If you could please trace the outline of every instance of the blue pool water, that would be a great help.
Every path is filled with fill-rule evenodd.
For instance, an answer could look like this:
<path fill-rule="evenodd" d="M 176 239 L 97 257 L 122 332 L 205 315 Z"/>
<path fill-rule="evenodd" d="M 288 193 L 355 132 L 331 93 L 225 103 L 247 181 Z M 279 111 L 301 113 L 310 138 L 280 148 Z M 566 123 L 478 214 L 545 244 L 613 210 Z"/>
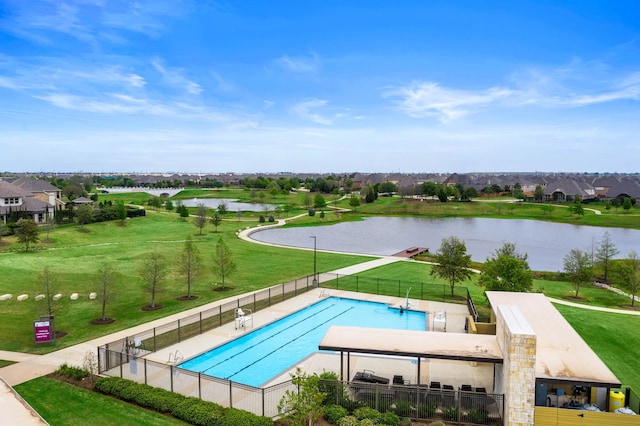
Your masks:
<path fill-rule="evenodd" d="M 426 330 L 427 325 L 425 312 L 407 311 L 401 314 L 398 309 L 390 308 L 386 304 L 342 298 L 330 297 L 308 307 L 246 334 L 236 339 L 180 364 L 181 368 L 257 387 L 281 372 L 293 366 L 300 361 L 318 350 L 318 345 L 331 325 L 410 330 Z"/>

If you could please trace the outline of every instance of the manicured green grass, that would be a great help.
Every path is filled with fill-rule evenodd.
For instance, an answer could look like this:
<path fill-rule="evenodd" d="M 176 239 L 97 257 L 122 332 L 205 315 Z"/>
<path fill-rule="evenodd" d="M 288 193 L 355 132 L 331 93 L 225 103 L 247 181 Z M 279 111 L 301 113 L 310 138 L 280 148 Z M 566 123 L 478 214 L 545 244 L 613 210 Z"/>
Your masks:
<path fill-rule="evenodd" d="M 357 208 L 357 213 L 361 215 L 403 215 L 433 217 L 481 217 L 507 219 L 530 219 L 582 225 L 629 228 L 640 229 L 640 222 L 638 218 L 640 208 L 634 207 L 630 212 L 626 213 L 621 209 L 606 210 L 602 204 L 596 203 L 583 206 L 586 208 L 598 210 L 602 213 L 598 215 L 586 209 L 583 216 L 572 214 L 570 209 L 571 203 L 560 204 L 554 204 L 553 210 L 549 212 L 542 209 L 547 204 L 518 202 L 485 202 L 481 201 L 463 202 L 452 202 L 442 203 L 438 201 L 429 201 L 423 202 L 415 200 L 383 197 L 370 204 L 363 204 Z M 337 204 L 344 208 L 350 208 L 346 199 Z"/>
<path fill-rule="evenodd" d="M 12 361 L 0 360 L 0 368 L 5 367 L 9 365 L 11 365 L 15 363 L 15 362 Z"/>
<path fill-rule="evenodd" d="M 640 359 L 637 354 L 640 346 L 640 316 L 594 311 L 556 304 L 555 306 L 558 310 L 594 351 L 621 381 L 624 385 L 633 388 L 636 394 L 640 394 Z"/>
<path fill-rule="evenodd" d="M 313 272 L 313 252 L 308 250 L 285 249 L 254 244 L 238 239 L 235 234 L 239 228 L 257 225 L 257 221 L 241 223 L 225 220 L 216 233 L 211 225 L 206 226 L 202 236 L 191 221 L 182 221 L 174 214 L 149 212 L 147 216 L 128 220 L 125 227 L 116 222 L 97 223 L 85 226 L 87 233 L 81 232 L 74 226 L 58 226 L 50 235 L 51 243 L 36 245 L 41 249 L 27 253 L 20 251 L 8 251 L 0 254 L 0 265 L 3 275 L 0 293 L 13 293 L 14 299 L 0 303 L 3 320 L 0 324 L 0 349 L 41 353 L 57 349 L 223 298 L 264 288 L 308 275 Z M 47 344 L 33 348 L 33 321 L 46 313 L 45 304 L 34 300 L 34 295 L 43 292 L 37 278 L 46 264 L 55 280 L 55 292 L 65 295 L 56 305 L 56 329 L 68 333 L 54 344 Z M 157 311 L 141 312 L 141 307 L 150 303 L 150 295 L 144 292 L 138 273 L 141 260 L 154 251 L 164 256 L 168 269 L 164 291 L 156 295 L 156 302 L 165 307 Z M 97 326 L 89 325 L 90 321 L 101 317 L 101 306 L 95 301 L 88 300 L 89 293 L 98 290 L 96 271 L 103 264 L 113 265 L 122 277 L 114 287 L 114 299 L 107 307 L 107 316 L 116 319 L 115 323 Z M 177 261 L 188 235 L 196 242 L 203 260 L 203 269 L 192 285 L 192 293 L 200 297 L 196 300 L 186 302 L 176 300 L 187 292 L 185 281 L 177 274 Z M 231 288 L 225 291 L 214 291 L 214 283 L 221 281 L 212 271 L 212 257 L 219 238 L 223 238 L 230 249 L 237 265 L 237 271 L 226 278 L 225 284 Z M 365 261 L 371 258 L 318 252 L 317 265 L 319 271 L 325 271 Z M 28 300 L 19 303 L 14 297 L 23 293 L 31 295 Z M 13 240 L 6 250 L 21 250 L 21 246 Z M 68 296 L 72 293 L 79 293 L 81 299 L 71 302 Z"/>
<path fill-rule="evenodd" d="M 184 425 L 189 424 L 180 420 L 118 400 L 114 398 L 81 388 L 47 377 L 41 377 L 15 386 L 15 390 L 52 426 L 62 425 L 67 426 L 77 425 L 82 426 L 89 424 L 96 426 L 124 425 L 129 424 L 154 426 L 159 425 Z"/>

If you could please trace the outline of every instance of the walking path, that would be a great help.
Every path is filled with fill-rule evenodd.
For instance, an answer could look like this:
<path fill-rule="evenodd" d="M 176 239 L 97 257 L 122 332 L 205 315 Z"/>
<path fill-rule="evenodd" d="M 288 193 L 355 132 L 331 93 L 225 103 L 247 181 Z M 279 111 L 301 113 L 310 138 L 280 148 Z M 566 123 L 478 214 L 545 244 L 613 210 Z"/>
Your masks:
<path fill-rule="evenodd" d="M 137 334 L 155 327 L 159 327 L 190 315 L 221 305 L 240 297 L 234 296 L 149 322 L 43 355 L 4 351 L 0 351 L 0 360 L 16 361 L 16 363 L 0 369 L 0 424 L 41 425 L 48 424 L 16 393 L 11 387 L 38 377 L 44 376 L 53 372 L 61 365 L 65 363 L 75 366 L 82 366 L 88 353 L 96 354 L 97 348 L 105 344 Z M 412 261 L 400 257 L 363 255 L 358 253 L 350 253 L 367 257 L 377 257 L 375 259 L 329 272 L 321 274 L 320 278 L 332 279 L 336 275 L 350 275 L 381 266 L 400 261 Z M 555 303 L 586 309 L 635 315 L 640 315 L 640 312 L 588 306 L 557 299 L 548 298 Z M 250 234 L 260 229 L 279 226 L 286 224 L 286 219 L 279 219 L 276 223 L 256 228 L 249 228 L 238 231 L 238 237 L 251 242 L 270 245 L 250 238 Z M 305 214 L 287 219 L 288 220 L 296 218 Z"/>

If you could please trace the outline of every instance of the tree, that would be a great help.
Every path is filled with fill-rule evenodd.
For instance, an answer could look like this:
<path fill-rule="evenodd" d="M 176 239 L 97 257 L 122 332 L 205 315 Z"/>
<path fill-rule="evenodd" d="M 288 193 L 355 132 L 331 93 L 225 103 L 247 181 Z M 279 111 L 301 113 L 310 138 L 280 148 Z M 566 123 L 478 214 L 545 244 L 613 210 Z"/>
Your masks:
<path fill-rule="evenodd" d="M 388 181 L 387 181 L 380 183 L 378 188 L 378 192 L 383 193 L 387 193 L 389 194 L 394 193 L 398 191 L 398 189 L 397 185 L 392 182 Z"/>
<path fill-rule="evenodd" d="M 123 227 L 127 218 L 127 209 L 124 203 L 125 202 L 119 201 L 116 208 L 117 213 L 116 213 L 118 218 L 120 221 L 120 225 Z"/>
<path fill-rule="evenodd" d="M 435 275 L 449 282 L 453 297 L 455 284 L 471 278 L 472 271 L 469 268 L 471 264 L 471 255 L 466 254 L 466 247 L 464 242 L 453 236 L 442 240 L 441 245 L 434 257 L 436 264 L 432 266 L 431 275 Z"/>
<path fill-rule="evenodd" d="M 57 311 L 58 299 L 54 296 L 56 295 L 57 279 L 55 275 L 50 270 L 48 266 L 44 266 L 43 270 L 38 276 L 38 280 L 41 291 L 44 296 L 44 300 L 46 303 L 46 314 L 50 316 L 54 315 Z"/>
<path fill-rule="evenodd" d="M 465 187 L 463 194 L 462 199 L 465 200 L 469 201 L 478 196 L 477 190 L 473 187 L 467 187 L 466 189 Z"/>
<path fill-rule="evenodd" d="M 236 265 L 231 252 L 227 245 L 224 242 L 222 238 L 220 238 L 217 243 L 213 257 L 213 267 L 214 273 L 220 276 L 221 282 L 221 289 L 225 290 L 225 279 L 236 270 Z"/>
<path fill-rule="evenodd" d="M 211 220 L 211 224 L 214 226 L 216 234 L 218 231 L 218 226 L 222 223 L 223 219 L 222 214 L 217 210 L 215 210 L 210 220 Z"/>
<path fill-rule="evenodd" d="M 365 196 L 365 200 L 367 203 L 371 203 L 375 201 L 378 197 L 378 193 L 372 185 L 368 185 L 364 188 Z"/>
<path fill-rule="evenodd" d="M 218 211 L 220 215 L 225 215 L 228 211 L 228 206 L 226 202 L 224 201 L 217 206 L 217 211 Z"/>
<path fill-rule="evenodd" d="M 322 195 L 322 194 L 319 193 L 314 196 L 313 203 L 313 207 L 317 209 L 325 208 L 327 204 L 325 199 Z"/>
<path fill-rule="evenodd" d="M 37 224 L 31 219 L 23 219 L 25 218 L 17 220 L 14 232 L 19 243 L 24 243 L 25 247 L 25 251 L 29 251 L 31 245 L 39 241 L 39 229 Z"/>
<path fill-rule="evenodd" d="M 201 269 L 201 257 L 198 248 L 194 243 L 189 234 L 179 260 L 179 273 L 185 278 L 187 286 L 187 294 L 186 299 L 191 299 L 196 298 L 191 295 L 191 286 L 193 281 L 197 276 Z"/>
<path fill-rule="evenodd" d="M 162 199 L 161 201 L 160 197 L 153 197 L 149 200 L 148 204 L 152 207 L 157 211 L 161 206 L 162 204 Z"/>
<path fill-rule="evenodd" d="M 46 220 L 45 224 L 46 236 L 46 241 L 49 242 L 50 240 L 50 235 L 51 231 L 55 228 L 55 220 L 53 216 L 49 215 Z M 0 224 L 0 237 L 1 239 L 2 231 L 2 227 Z"/>
<path fill-rule="evenodd" d="M 578 298 L 580 286 L 588 282 L 592 276 L 592 263 L 590 254 L 579 249 L 572 249 L 563 259 L 564 271 L 565 271 L 570 282 L 574 283 L 575 289 L 575 297 Z"/>
<path fill-rule="evenodd" d="M 623 204 L 623 209 L 628 213 L 632 206 L 632 203 L 631 198 L 627 197 L 625 197 Z"/>
<path fill-rule="evenodd" d="M 172 211 L 174 210 L 174 206 L 172 201 L 170 200 L 166 200 L 165 203 L 165 209 L 168 211 Z"/>
<path fill-rule="evenodd" d="M 543 188 L 539 185 L 536 185 L 534 193 L 534 200 L 537 202 L 542 202 L 544 198 L 544 192 Z"/>
<path fill-rule="evenodd" d="M 317 374 L 307 375 L 298 366 L 295 372 L 291 374 L 291 381 L 295 388 L 294 390 L 287 390 L 281 399 L 278 406 L 278 410 L 285 413 L 285 417 L 290 421 L 292 426 L 313 426 L 319 419 L 323 412 L 323 401 L 328 394 L 320 390 L 321 379 Z"/>
<path fill-rule="evenodd" d="M 636 294 L 638 289 L 638 285 L 640 281 L 640 259 L 636 251 L 632 250 L 628 255 L 624 262 L 623 267 L 624 281 L 626 282 L 627 286 L 631 293 L 631 306 L 633 307 L 635 304 Z"/>
<path fill-rule="evenodd" d="M 437 191 L 437 186 L 435 182 L 427 181 L 429 182 L 424 182 L 421 186 L 422 191 L 423 195 L 432 197 L 436 195 Z"/>
<path fill-rule="evenodd" d="M 90 204 L 83 204 L 79 206 L 76 212 L 76 220 L 78 224 L 80 224 L 81 228 L 84 228 L 84 225 L 87 224 L 92 223 L 94 219 L 93 208 Z"/>
<path fill-rule="evenodd" d="M 583 216 L 584 214 L 584 209 L 583 207 L 579 196 L 577 196 L 574 200 L 573 206 L 571 208 L 572 212 L 577 215 L 579 216 Z"/>
<path fill-rule="evenodd" d="M 354 212 L 357 211 L 357 206 L 358 208 L 361 204 L 361 202 L 359 196 L 352 194 L 349 200 L 349 204 L 354 210 Z"/>
<path fill-rule="evenodd" d="M 304 192 L 302 195 L 302 202 L 305 208 L 308 209 L 311 205 L 313 200 L 311 195 L 307 192 Z"/>
<path fill-rule="evenodd" d="M 118 272 L 114 266 L 107 263 L 105 263 L 99 267 L 95 278 L 95 282 L 98 290 L 97 293 L 97 300 L 101 306 L 101 315 L 98 323 L 108 323 L 113 321 L 111 319 L 106 317 L 106 310 L 107 306 L 113 299 L 115 294 L 114 292 L 114 288 L 120 277 Z"/>
<path fill-rule="evenodd" d="M 438 188 L 437 196 L 440 202 L 447 202 L 448 200 L 448 198 L 445 187 L 444 185 L 440 185 L 439 190 Z"/>
<path fill-rule="evenodd" d="M 548 213 L 550 215 L 552 211 L 556 208 L 553 205 L 549 204 L 543 204 L 540 208 L 544 213 L 545 217 Z"/>
<path fill-rule="evenodd" d="M 202 235 L 204 226 L 206 225 L 207 221 L 207 210 L 206 206 L 202 203 L 199 203 L 197 206 L 196 216 L 194 220 L 195 225 L 199 228 L 199 235 Z"/>
<path fill-rule="evenodd" d="M 180 218 L 182 221 L 186 221 L 189 216 L 189 212 L 187 207 L 183 204 L 182 204 L 177 208 L 177 212 L 179 213 Z"/>
<path fill-rule="evenodd" d="M 502 248 L 495 251 L 494 255 L 485 262 L 483 272 L 479 279 L 479 283 L 487 288 L 485 290 L 524 292 L 531 290 L 533 283 L 533 275 L 526 260 L 527 255 L 518 254 L 515 249 L 515 245 L 511 243 L 505 243 Z"/>
<path fill-rule="evenodd" d="M 606 231 L 603 236 L 603 238 L 600 242 L 597 250 L 595 256 L 596 264 L 600 266 L 603 270 L 604 274 L 604 281 L 608 281 L 609 268 L 611 260 L 619 253 L 615 245 L 611 240 L 611 237 L 608 231 Z"/>
<path fill-rule="evenodd" d="M 147 309 L 158 309 L 162 306 L 156 305 L 156 294 L 162 291 L 162 286 L 166 278 L 166 266 L 164 257 L 155 251 L 145 257 L 142 262 L 139 269 L 139 274 L 142 279 L 145 286 L 145 291 L 151 295 L 151 302 Z"/>

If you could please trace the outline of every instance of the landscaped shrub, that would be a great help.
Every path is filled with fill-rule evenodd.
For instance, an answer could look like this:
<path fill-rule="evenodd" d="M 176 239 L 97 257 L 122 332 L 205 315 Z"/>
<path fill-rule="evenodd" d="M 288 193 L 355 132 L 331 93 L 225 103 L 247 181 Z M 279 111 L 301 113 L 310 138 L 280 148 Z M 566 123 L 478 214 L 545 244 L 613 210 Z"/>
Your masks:
<path fill-rule="evenodd" d="M 121 393 L 121 398 L 132 401 L 138 404 L 138 405 L 162 412 L 170 412 L 181 402 L 185 399 L 185 396 L 159 388 L 155 388 L 144 384 L 138 384 L 135 386 L 131 386 L 124 389 Z"/>
<path fill-rule="evenodd" d="M 94 387 L 101 392 L 118 397 L 119 397 L 122 390 L 137 383 L 130 380 L 117 377 L 100 377 L 95 383 Z"/>
<path fill-rule="evenodd" d="M 457 421 L 459 416 L 457 407 L 446 407 L 448 408 L 444 408 L 442 414 L 445 420 L 450 421 Z"/>
<path fill-rule="evenodd" d="M 337 404 L 341 404 L 344 400 L 349 398 L 345 385 L 340 380 L 339 382 L 337 373 L 330 371 L 324 371 L 319 375 L 320 379 L 318 386 L 319 391 L 325 393 L 326 395 L 323 401 L 323 405 Z"/>
<path fill-rule="evenodd" d="M 275 219 L 273 215 L 269 215 L 268 217 L 268 221 L 271 222 L 275 222 Z"/>
<path fill-rule="evenodd" d="M 400 419 L 397 414 L 396 414 L 392 412 L 388 411 L 386 412 L 381 414 L 380 419 L 379 417 L 378 423 L 379 425 L 392 426 L 399 426 L 400 423 Z"/>
<path fill-rule="evenodd" d="M 89 371 L 83 368 L 79 367 L 70 366 L 66 363 L 64 363 L 55 371 L 56 373 L 75 380 L 80 380 L 90 375 Z"/>
<path fill-rule="evenodd" d="M 337 421 L 337 426 L 360 426 L 360 420 L 354 416 L 346 416 Z"/>
<path fill-rule="evenodd" d="M 215 423 L 215 426 L 273 426 L 273 421 L 269 418 L 256 415 L 247 411 L 237 409 L 233 408 L 225 409 L 224 416 Z"/>
<path fill-rule="evenodd" d="M 347 411 L 352 412 L 356 409 L 363 406 L 363 403 L 353 400 L 349 398 L 343 399 L 345 400 L 340 401 L 340 405 L 346 409 Z"/>
<path fill-rule="evenodd" d="M 263 223 L 265 222 L 265 218 L 264 215 L 260 215 L 259 218 L 259 223 Z"/>
<path fill-rule="evenodd" d="M 382 414 L 378 411 L 369 407 L 361 407 L 353 411 L 353 415 L 357 418 L 361 420 L 366 419 L 371 419 L 376 423 Z"/>
<path fill-rule="evenodd" d="M 419 404 L 417 408 L 418 413 L 418 417 L 423 418 L 430 418 L 434 417 L 435 413 L 436 413 L 437 405 L 435 402 L 431 402 L 427 403 Z"/>
<path fill-rule="evenodd" d="M 400 420 L 399 426 L 411 426 L 412 424 L 411 418 L 405 417 Z"/>
<path fill-rule="evenodd" d="M 176 405 L 171 412 L 175 417 L 197 426 L 215 426 L 225 413 L 225 409 L 221 406 L 212 402 L 204 401 L 200 399 L 191 397 L 185 397 L 182 402 Z"/>
<path fill-rule="evenodd" d="M 316 213 L 314 209 L 309 209 L 308 211 L 308 215 L 312 217 L 315 216 L 315 212 Z"/>
<path fill-rule="evenodd" d="M 411 415 L 411 404 L 410 402 L 405 400 L 400 400 L 402 401 L 395 401 L 396 407 L 395 411 L 397 415 L 402 417 L 406 417 Z"/>
<path fill-rule="evenodd" d="M 337 424 L 338 420 L 348 415 L 349 414 L 346 408 L 338 405 L 330 405 L 325 407 L 323 412 L 325 420 L 332 424 Z"/>
<path fill-rule="evenodd" d="M 364 419 L 360 421 L 360 426 L 376 426 L 378 423 L 370 419 Z"/>
<path fill-rule="evenodd" d="M 469 421 L 475 424 L 487 424 L 489 419 L 488 413 L 487 410 L 483 409 L 476 409 L 474 410 L 470 410 L 468 414 L 468 417 Z"/>

